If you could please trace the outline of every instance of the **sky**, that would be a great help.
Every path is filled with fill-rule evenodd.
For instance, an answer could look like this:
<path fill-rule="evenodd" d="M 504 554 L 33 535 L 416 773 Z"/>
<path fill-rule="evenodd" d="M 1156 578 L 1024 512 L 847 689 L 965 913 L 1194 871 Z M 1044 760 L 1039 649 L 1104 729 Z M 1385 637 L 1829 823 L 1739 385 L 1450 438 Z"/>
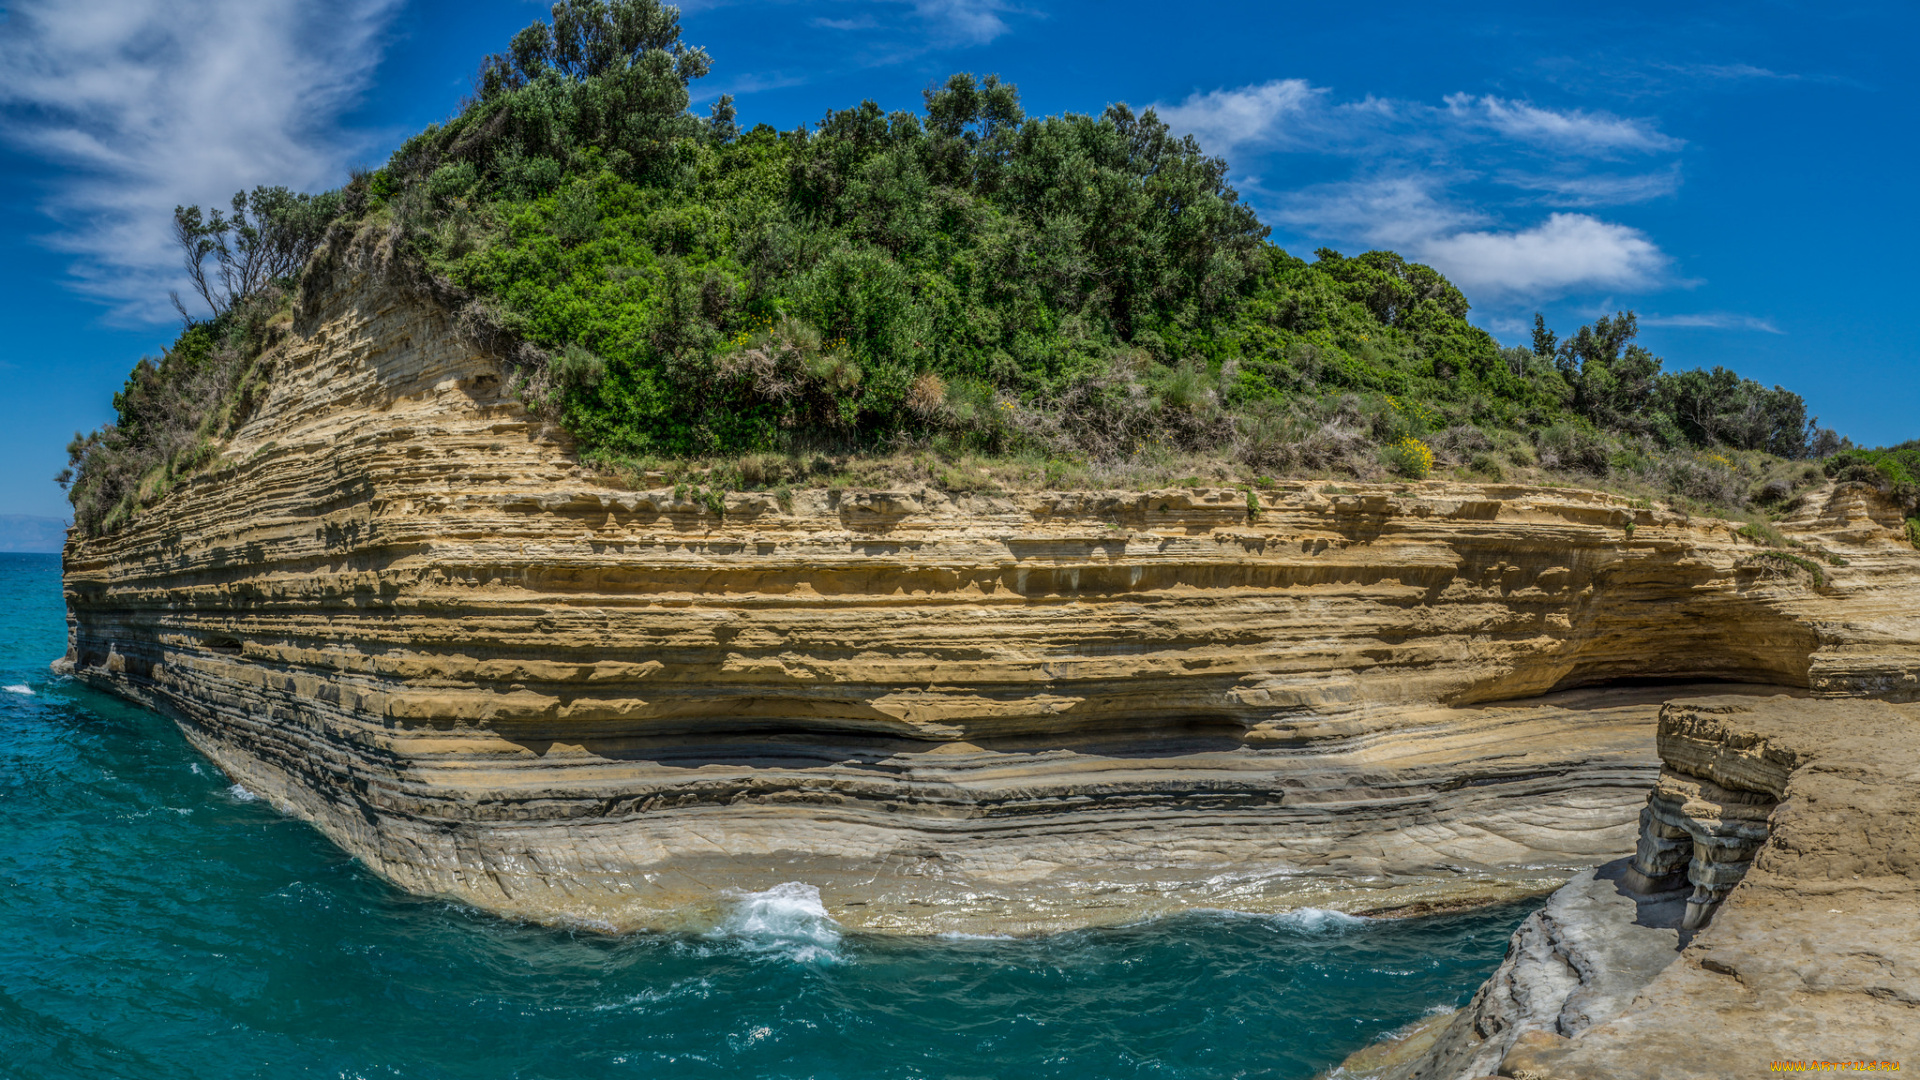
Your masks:
<path fill-rule="evenodd" d="M 1232 181 L 1289 251 L 1390 249 L 1443 270 L 1475 304 L 1470 318 L 1510 345 L 1525 342 L 1536 310 L 1561 334 L 1617 309 L 1638 312 L 1644 343 L 1675 369 L 1721 365 L 1801 393 L 1821 422 L 1868 446 L 1920 438 L 1920 352 L 1906 326 L 1920 282 L 1915 188 L 1920 5 L 1774 2 L 1560 4 L 1154 4 L 1101 0 L 695 0 L 682 5 L 683 38 L 713 55 L 713 73 L 694 87 L 697 110 L 731 92 L 743 123 L 790 128 L 870 98 L 886 109 L 919 108 L 923 89 L 952 72 L 996 73 L 1018 85 L 1027 113 L 1098 112 L 1114 101 L 1149 107 L 1230 163 Z M 112 396 L 141 355 L 156 355 L 180 329 L 168 291 L 186 289 L 167 230 L 175 204 L 212 204 L 261 182 L 319 191 L 344 183 L 351 167 L 379 165 L 408 134 L 457 112 L 479 61 L 546 10 L 523 0 L 0 0 L 0 386 L 0 513 L 67 515 L 55 475 L 73 434 L 112 420 Z"/>

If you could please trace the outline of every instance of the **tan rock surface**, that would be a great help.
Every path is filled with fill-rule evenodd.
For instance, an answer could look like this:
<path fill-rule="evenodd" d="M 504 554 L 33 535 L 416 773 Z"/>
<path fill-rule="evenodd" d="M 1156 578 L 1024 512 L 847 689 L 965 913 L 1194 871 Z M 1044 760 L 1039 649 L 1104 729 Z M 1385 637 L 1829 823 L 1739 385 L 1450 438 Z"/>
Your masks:
<path fill-rule="evenodd" d="M 1380 1073 L 1398 1078 L 1446 1078 L 1498 1074 L 1537 1080 L 1731 1078 L 1767 1074 L 1775 1062 L 1897 1062 L 1907 1069 L 1920 1059 L 1920 733 L 1920 705 L 1746 696 L 1671 703 L 1662 712 L 1659 735 L 1666 781 L 1686 779 L 1778 800 L 1753 863 L 1697 934 L 1682 929 L 1690 887 L 1648 898 L 1624 888 L 1625 862 L 1575 879 L 1518 931 L 1506 962 L 1422 1059 Z M 1710 798 L 1697 807 L 1711 818 L 1720 803 Z M 1709 850 L 1708 865 L 1725 864 Z"/>
<path fill-rule="evenodd" d="M 529 917 L 638 927 L 694 918 L 724 890 L 806 879 L 844 923 L 885 929 L 1036 929 L 1187 906 L 1388 908 L 1440 904 L 1551 888 L 1575 870 L 1633 850 L 1636 816 L 1656 771 L 1650 738 L 1656 705 L 1674 686 L 1577 690 L 1617 680 L 1735 681 L 1827 693 L 1920 696 L 1920 561 L 1853 488 L 1814 498 L 1791 529 L 1847 559 L 1820 584 L 1714 521 L 1638 507 L 1599 492 L 1507 486 L 1283 484 L 1255 496 L 1231 489 L 953 496 L 934 490 L 727 495 L 722 517 L 687 490 L 624 491 L 578 465 L 565 440 L 517 406 L 498 364 L 461 343 L 438 314 L 360 279 L 319 300 L 275 354 L 270 397 L 208 472 L 112 536 L 68 545 L 69 668 L 83 680 L 162 708 L 222 767 L 404 887 Z"/>

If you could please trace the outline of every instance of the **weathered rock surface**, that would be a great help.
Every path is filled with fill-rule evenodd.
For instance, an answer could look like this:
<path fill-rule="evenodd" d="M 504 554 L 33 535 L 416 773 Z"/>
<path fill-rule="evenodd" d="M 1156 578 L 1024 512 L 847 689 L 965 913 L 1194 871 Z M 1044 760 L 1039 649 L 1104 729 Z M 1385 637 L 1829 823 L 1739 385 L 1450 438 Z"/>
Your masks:
<path fill-rule="evenodd" d="M 1631 851 L 1648 784 L 1655 705 L 1677 687 L 1586 689 L 1619 680 L 1739 681 L 1820 694 L 1920 695 L 1920 562 L 1856 489 L 1824 492 L 1788 527 L 1847 559 L 1821 583 L 1715 522 L 1584 491 L 1506 486 L 1282 484 L 1271 489 L 951 496 L 932 489 L 725 495 L 722 516 L 695 490 L 625 491 L 580 466 L 565 440 L 519 408 L 497 363 L 461 343 L 437 313 L 368 284 L 342 281 L 276 350 L 270 396 L 209 471 L 112 536 L 68 545 L 69 671 L 166 712 L 220 766 L 403 886 L 533 918 L 665 926 L 722 890 L 808 879 L 843 923 L 894 929 L 1032 929 L 1182 906 L 1389 908 L 1454 903 L 1553 887 L 1573 871 Z"/>
<path fill-rule="evenodd" d="M 1662 711 L 1658 738 L 1665 769 L 1652 805 L 1670 804 L 1653 821 L 1672 819 L 1672 792 L 1710 793 L 1683 801 L 1700 858 L 1719 871 L 1732 866 L 1714 829 L 1723 807 L 1757 804 L 1714 794 L 1764 794 L 1771 808 L 1749 869 L 1719 892 L 1725 897 L 1696 934 L 1681 927 L 1699 909 L 1697 880 L 1671 892 L 1641 895 L 1626 860 L 1575 878 L 1517 931 L 1504 964 L 1420 1060 L 1379 1075 L 1427 1080 L 1493 1074 L 1525 1078 L 1717 1078 L 1762 1075 L 1776 1062 L 1912 1062 L 1920 1059 L 1920 783 L 1920 706 L 1751 696 L 1670 703 Z"/>

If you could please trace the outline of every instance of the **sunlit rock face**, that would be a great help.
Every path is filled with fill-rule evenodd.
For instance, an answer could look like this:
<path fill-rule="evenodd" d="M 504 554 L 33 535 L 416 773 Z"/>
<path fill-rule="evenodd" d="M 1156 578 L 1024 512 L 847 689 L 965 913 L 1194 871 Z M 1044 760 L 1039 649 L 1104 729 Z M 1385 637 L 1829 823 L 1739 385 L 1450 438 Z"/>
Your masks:
<path fill-rule="evenodd" d="M 269 395 L 213 468 L 117 533 L 66 550 L 71 643 L 63 666 L 92 684 L 158 707 L 237 780 L 301 816 L 398 885 L 521 916 L 621 927 L 669 925 L 727 891 L 806 880 L 844 924 L 885 929 L 1023 931 L 1186 907 L 1416 909 L 1550 888 L 1576 869 L 1633 851 L 1648 787 L 1656 781 L 1655 712 L 1684 682 L 1736 682 L 1775 692 L 1914 696 L 1920 657 L 1920 563 L 1861 489 L 1821 492 L 1786 527 L 1798 538 L 1846 558 L 1822 582 L 1735 534 L 1734 527 L 1570 489 L 1431 483 L 953 496 L 930 488 L 739 493 L 625 489 L 579 465 L 566 438 L 521 409 L 504 368 L 453 334 L 441 314 L 363 276 L 309 298 L 271 360 Z"/>
<path fill-rule="evenodd" d="M 1516 932 L 1504 963 L 1423 1054 L 1383 1072 L 1378 1080 L 1449 1080 L 1490 1075 L 1575 1080 L 1623 1077 L 1732 1078 L 1773 1071 L 1774 1063 L 1847 1062 L 1891 1064 L 1920 1056 L 1920 941 L 1912 930 L 1920 918 L 1920 704 L 1749 695 L 1687 698 L 1663 705 L 1657 735 L 1663 767 L 1636 855 L 1577 876 Z M 1664 842 L 1685 835 L 1690 864 L 1679 867 Z"/>

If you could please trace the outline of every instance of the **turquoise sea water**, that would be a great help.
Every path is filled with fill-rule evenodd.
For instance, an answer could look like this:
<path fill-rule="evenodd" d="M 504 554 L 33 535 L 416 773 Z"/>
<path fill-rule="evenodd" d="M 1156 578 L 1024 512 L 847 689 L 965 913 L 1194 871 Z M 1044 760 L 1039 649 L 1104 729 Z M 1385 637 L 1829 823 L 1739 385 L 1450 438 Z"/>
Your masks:
<path fill-rule="evenodd" d="M 46 665 L 65 648 L 57 556 L 0 555 L 0 915 L 0 1076 L 172 1078 L 1007 1077 L 1310 1077 L 1382 1034 L 1437 1008 L 1461 1005 L 1498 961 L 1525 907 L 1408 921 L 1364 920 L 1312 911 L 1277 917 L 1203 913 L 1035 939 L 900 939 L 842 933 L 799 885 L 742 898 L 727 923 L 708 935 L 610 937 L 506 922 L 457 905 L 407 896 L 381 882 L 309 829 L 230 785 L 164 718 L 51 676 Z"/>

